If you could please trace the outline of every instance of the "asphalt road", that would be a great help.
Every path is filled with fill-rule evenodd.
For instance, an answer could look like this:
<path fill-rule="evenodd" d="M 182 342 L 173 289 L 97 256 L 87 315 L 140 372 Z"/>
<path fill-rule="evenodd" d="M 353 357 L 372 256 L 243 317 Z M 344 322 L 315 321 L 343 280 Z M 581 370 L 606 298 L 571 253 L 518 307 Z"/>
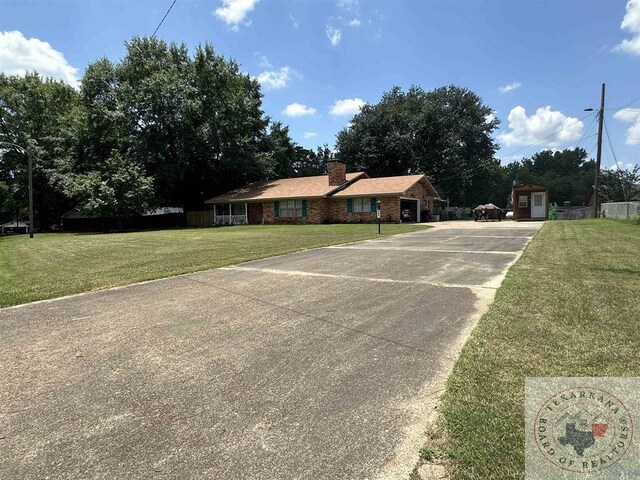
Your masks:
<path fill-rule="evenodd" d="M 352 479 L 407 478 L 416 461 L 427 418 L 459 346 L 491 298 L 507 270 L 537 230 L 540 224 L 452 222 L 427 231 L 303 252 L 210 271 L 0 310 L 0 479 L 72 478 Z"/>

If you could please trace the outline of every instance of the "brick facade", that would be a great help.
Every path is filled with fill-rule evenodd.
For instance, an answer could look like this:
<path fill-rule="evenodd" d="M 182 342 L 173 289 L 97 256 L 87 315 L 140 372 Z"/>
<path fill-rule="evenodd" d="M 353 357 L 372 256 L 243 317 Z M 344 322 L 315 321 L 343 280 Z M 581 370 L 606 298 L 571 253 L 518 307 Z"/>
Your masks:
<path fill-rule="evenodd" d="M 318 199 L 307 199 L 307 216 L 303 217 L 275 217 L 274 212 L 274 202 L 263 202 L 263 216 L 265 224 L 318 224 L 323 222 L 326 210 L 326 203 L 327 199 L 323 198 Z"/>
<path fill-rule="evenodd" d="M 346 165 L 340 162 L 334 162 L 328 162 L 328 182 L 329 186 L 338 186 L 344 184 L 346 181 Z"/>
<path fill-rule="evenodd" d="M 347 207 L 348 198 L 329 198 L 327 204 L 327 215 L 324 221 L 328 223 L 362 223 L 377 222 L 376 212 L 348 212 Z M 374 197 L 381 202 L 381 220 L 384 222 L 400 222 L 400 202 L 399 197 Z"/>
<path fill-rule="evenodd" d="M 429 196 L 427 188 L 425 184 L 421 181 L 420 181 L 408 189 L 402 196 L 404 197 L 415 198 L 420 200 L 420 210 L 423 211 L 428 210 L 431 214 L 433 211 L 433 197 Z"/>
<path fill-rule="evenodd" d="M 254 202 L 247 203 L 249 224 L 309 224 L 332 223 L 373 223 L 377 222 L 376 212 L 367 211 L 363 212 L 348 212 L 348 203 L 350 198 L 365 198 L 370 204 L 370 197 L 381 201 L 381 222 L 388 222 L 399 223 L 401 219 L 401 198 L 419 199 L 421 212 L 433 210 L 433 197 L 428 194 L 433 191 L 428 181 L 423 179 L 418 181 L 401 194 L 372 195 L 368 196 L 355 193 L 354 197 L 345 192 L 341 195 L 310 198 L 306 198 L 306 215 L 302 217 L 274 217 L 274 201 Z M 329 172 L 328 181 L 332 185 L 341 185 L 345 182 L 344 177 L 346 170 L 344 164 L 337 162 L 331 162 L 328 166 Z M 344 190 L 344 187 L 337 189 L 338 193 Z"/>

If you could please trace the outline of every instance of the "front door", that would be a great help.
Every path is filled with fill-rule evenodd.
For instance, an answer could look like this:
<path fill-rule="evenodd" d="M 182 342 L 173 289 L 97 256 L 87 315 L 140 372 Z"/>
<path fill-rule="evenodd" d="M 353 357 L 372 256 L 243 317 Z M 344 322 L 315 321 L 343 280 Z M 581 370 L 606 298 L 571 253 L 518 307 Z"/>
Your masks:
<path fill-rule="evenodd" d="M 536 193 L 532 193 L 531 212 L 531 218 L 545 218 L 545 196 L 546 196 L 544 192 L 538 192 Z"/>

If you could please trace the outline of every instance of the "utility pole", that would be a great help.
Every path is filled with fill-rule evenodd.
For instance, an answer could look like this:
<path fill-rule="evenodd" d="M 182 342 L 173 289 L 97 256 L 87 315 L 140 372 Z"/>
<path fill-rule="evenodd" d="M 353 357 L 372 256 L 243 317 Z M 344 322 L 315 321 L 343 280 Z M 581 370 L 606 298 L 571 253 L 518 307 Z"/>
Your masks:
<path fill-rule="evenodd" d="M 605 83 L 602 83 L 601 98 L 600 108 L 598 114 L 598 125 L 597 148 L 596 166 L 595 173 L 593 197 L 594 207 L 594 218 L 599 218 L 599 179 L 601 163 L 602 145 L 603 123 L 604 118 L 605 96 Z"/>
<path fill-rule="evenodd" d="M 30 239 L 34 239 L 34 219 L 33 196 L 33 159 L 30 150 L 25 149 L 27 153 L 28 161 L 28 185 L 29 219 L 29 233 Z"/>
<path fill-rule="evenodd" d="M 30 150 L 26 148 L 16 144 L 9 142 L 0 142 L 0 146 L 5 146 L 14 148 L 26 153 L 27 157 L 28 183 L 28 191 L 29 213 L 29 235 L 32 240 L 34 237 L 34 222 L 33 199 L 33 158 Z"/>

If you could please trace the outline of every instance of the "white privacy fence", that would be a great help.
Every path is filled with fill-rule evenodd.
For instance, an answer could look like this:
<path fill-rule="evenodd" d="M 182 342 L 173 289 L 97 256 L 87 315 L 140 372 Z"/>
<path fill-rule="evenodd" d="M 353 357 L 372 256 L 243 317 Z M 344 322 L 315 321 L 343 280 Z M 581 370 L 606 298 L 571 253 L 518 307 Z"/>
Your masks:
<path fill-rule="evenodd" d="M 603 203 L 601 206 L 601 216 L 605 218 L 626 219 L 632 219 L 640 216 L 640 202 L 613 202 L 611 203 Z"/>

